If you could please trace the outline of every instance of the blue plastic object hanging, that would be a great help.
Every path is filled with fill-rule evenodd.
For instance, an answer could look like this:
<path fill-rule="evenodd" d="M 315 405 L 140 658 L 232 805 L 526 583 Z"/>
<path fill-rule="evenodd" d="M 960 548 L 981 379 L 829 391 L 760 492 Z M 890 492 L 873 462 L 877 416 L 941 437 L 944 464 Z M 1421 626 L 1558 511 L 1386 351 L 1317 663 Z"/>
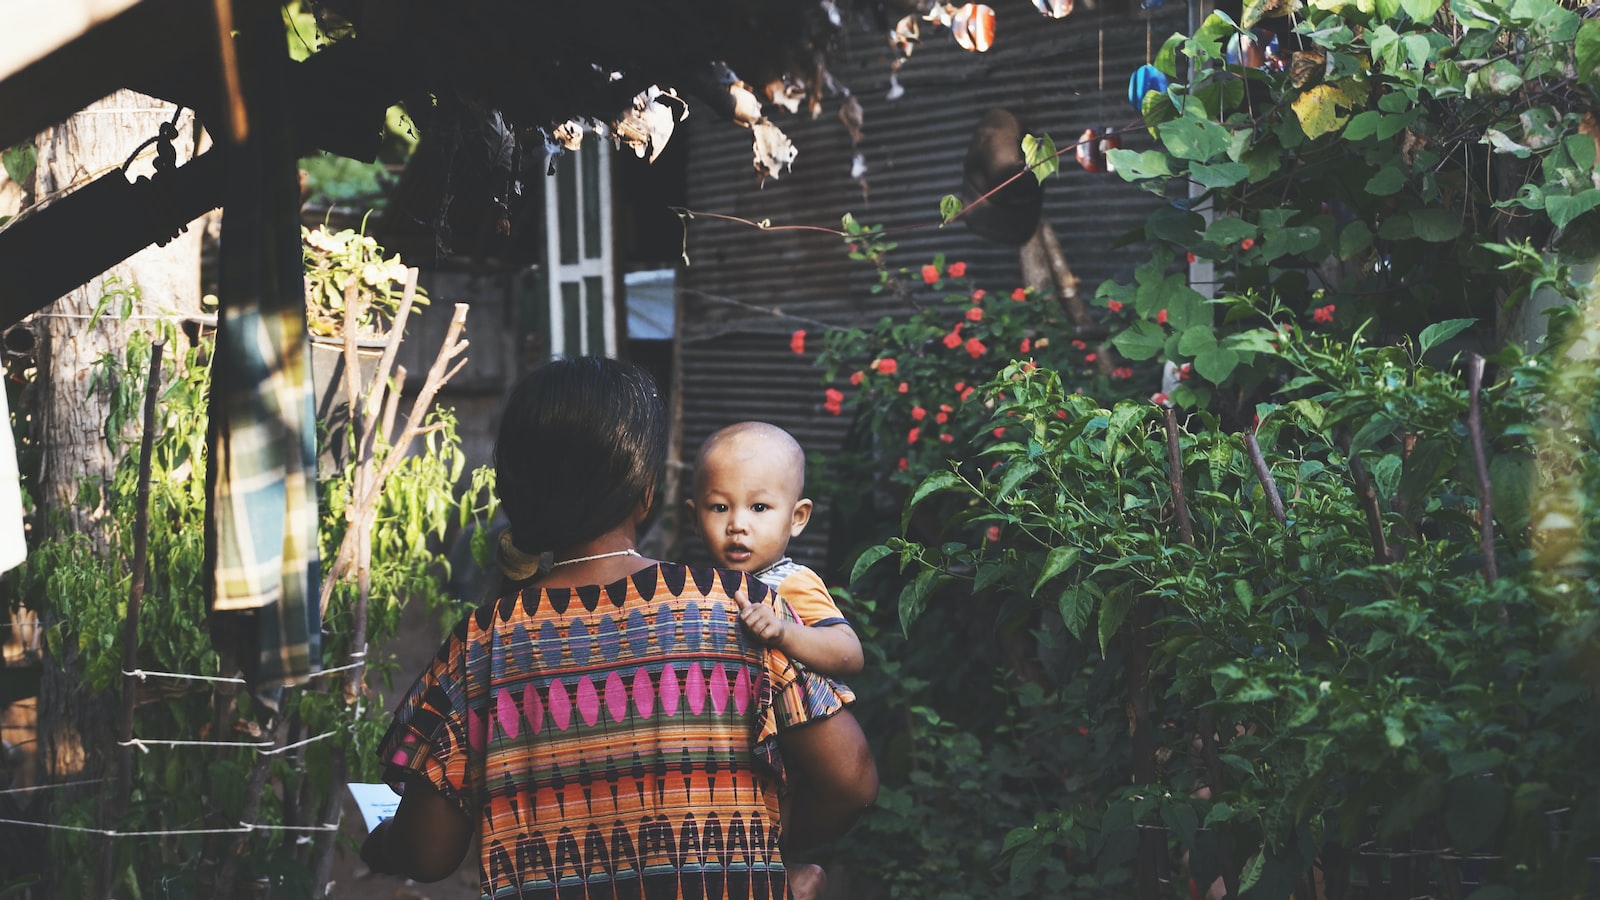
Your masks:
<path fill-rule="evenodd" d="M 1152 64 L 1144 64 L 1133 73 L 1129 83 L 1128 98 L 1130 103 L 1136 111 L 1142 112 L 1144 97 L 1150 92 L 1165 93 L 1170 83 L 1168 77 Z"/>

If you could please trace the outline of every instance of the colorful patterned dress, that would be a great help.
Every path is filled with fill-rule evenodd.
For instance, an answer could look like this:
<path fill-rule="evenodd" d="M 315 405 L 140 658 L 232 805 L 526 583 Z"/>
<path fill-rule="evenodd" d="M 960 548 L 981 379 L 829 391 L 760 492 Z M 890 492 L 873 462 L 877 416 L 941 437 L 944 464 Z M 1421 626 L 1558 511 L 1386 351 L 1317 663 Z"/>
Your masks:
<path fill-rule="evenodd" d="M 607 585 L 526 590 L 475 611 L 457 626 L 401 703 L 378 751 L 389 781 L 399 787 L 409 773 L 425 778 L 479 827 L 483 897 L 564 900 L 595 898 L 785 898 L 788 890 L 779 844 L 777 732 L 830 716 L 855 698 L 847 690 L 750 641 L 739 625 L 732 594 L 740 589 L 797 621 L 791 609 L 761 582 L 738 572 L 659 564 Z"/>

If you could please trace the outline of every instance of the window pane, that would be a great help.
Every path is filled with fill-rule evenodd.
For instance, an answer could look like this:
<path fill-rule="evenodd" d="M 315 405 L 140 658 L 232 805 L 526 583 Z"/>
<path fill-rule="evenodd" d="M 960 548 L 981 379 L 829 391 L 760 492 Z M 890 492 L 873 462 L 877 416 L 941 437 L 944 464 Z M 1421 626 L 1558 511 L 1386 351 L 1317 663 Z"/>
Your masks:
<path fill-rule="evenodd" d="M 581 286 L 575 282 L 563 282 L 561 286 L 563 306 L 563 356 L 578 356 L 584 353 L 581 336 L 583 309 L 581 294 Z"/>
<path fill-rule="evenodd" d="M 604 160 L 597 141 L 585 141 L 581 148 L 582 158 L 584 257 L 597 260 L 602 255 L 600 173 Z"/>
<path fill-rule="evenodd" d="M 585 352 L 595 355 L 605 355 L 606 349 L 605 342 L 604 319 L 606 312 L 603 281 L 601 277 L 592 276 L 584 278 L 588 324 L 588 345 Z"/>
<path fill-rule="evenodd" d="M 578 204 L 577 161 L 575 154 L 567 153 L 558 158 L 556 176 L 559 222 L 559 233 L 558 237 L 560 264 L 572 264 L 578 262 L 579 255 L 578 242 Z"/>

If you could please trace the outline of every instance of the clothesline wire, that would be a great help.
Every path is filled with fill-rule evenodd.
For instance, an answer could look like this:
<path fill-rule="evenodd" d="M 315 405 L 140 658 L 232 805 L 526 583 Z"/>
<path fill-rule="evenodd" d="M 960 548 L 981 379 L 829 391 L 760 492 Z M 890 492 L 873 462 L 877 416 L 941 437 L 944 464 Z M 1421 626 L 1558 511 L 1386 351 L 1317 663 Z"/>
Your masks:
<path fill-rule="evenodd" d="M 213 682 L 243 684 L 247 683 L 244 679 L 230 676 L 213 676 L 146 670 L 138 668 L 131 670 L 123 670 L 122 675 L 130 677 L 137 677 L 142 681 L 152 677 Z M 366 664 L 367 648 L 353 652 L 349 655 L 355 661 L 342 666 L 322 669 L 306 677 L 313 678 L 350 670 Z"/>
<path fill-rule="evenodd" d="M 92 779 L 80 780 L 0 790 L 0 796 L 25 793 L 72 786 L 103 783 L 111 779 L 100 778 L 102 779 Z"/>
<path fill-rule="evenodd" d="M 12 819 L 0 818 L 0 824 L 16 825 L 113 837 L 181 836 L 192 835 L 244 834 L 256 831 L 298 831 L 329 832 L 338 830 L 340 825 L 333 823 L 303 826 L 272 825 L 252 823 L 241 823 L 238 827 L 220 828 L 120 831 L 112 829 L 105 829 Z"/>
<path fill-rule="evenodd" d="M 328 731 L 310 738 L 286 745 L 275 747 L 272 741 L 219 741 L 168 739 L 149 739 L 134 737 L 127 741 L 117 741 L 118 746 L 138 748 L 141 752 L 148 753 L 153 746 L 173 746 L 236 747 L 256 749 L 259 755 L 275 755 L 335 736 L 338 731 Z"/>

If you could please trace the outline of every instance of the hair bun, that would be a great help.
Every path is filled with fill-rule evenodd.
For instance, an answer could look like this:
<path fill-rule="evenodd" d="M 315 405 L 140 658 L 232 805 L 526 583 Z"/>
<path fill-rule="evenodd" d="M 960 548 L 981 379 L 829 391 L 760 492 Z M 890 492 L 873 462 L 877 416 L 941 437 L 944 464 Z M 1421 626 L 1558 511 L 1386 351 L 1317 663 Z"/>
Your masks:
<path fill-rule="evenodd" d="M 501 531 L 497 546 L 496 563 L 502 574 L 508 579 L 515 582 L 530 579 L 540 570 L 540 555 L 525 553 L 514 544 L 511 528 Z"/>

